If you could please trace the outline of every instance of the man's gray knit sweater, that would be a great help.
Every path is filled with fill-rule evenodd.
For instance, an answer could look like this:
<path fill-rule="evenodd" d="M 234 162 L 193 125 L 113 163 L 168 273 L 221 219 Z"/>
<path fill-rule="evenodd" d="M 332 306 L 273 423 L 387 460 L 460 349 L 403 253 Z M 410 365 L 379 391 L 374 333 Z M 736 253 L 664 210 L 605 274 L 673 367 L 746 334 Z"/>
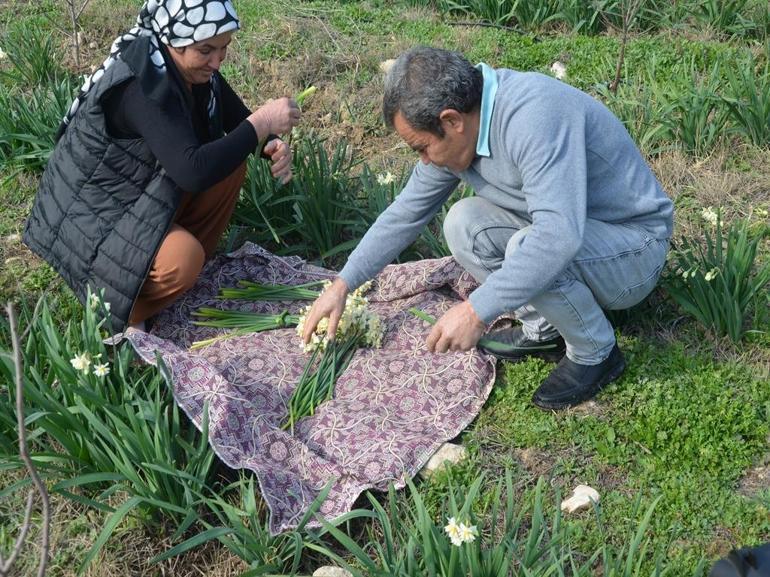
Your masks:
<path fill-rule="evenodd" d="M 351 291 L 378 273 L 418 236 L 422 227 L 432 219 L 462 179 L 477 195 L 532 222 L 524 241 L 470 296 L 469 300 L 479 318 L 487 324 L 501 314 L 515 310 L 548 287 L 573 260 L 581 246 L 587 219 L 641 226 L 657 239 L 668 239 L 672 234 L 673 206 L 620 121 L 604 105 L 575 88 L 544 75 L 496 69 L 498 85 L 491 116 L 480 121 L 488 124 L 489 157 L 477 155 L 468 169 L 458 173 L 433 165 L 418 164 L 401 193 L 370 228 L 339 274 Z"/>

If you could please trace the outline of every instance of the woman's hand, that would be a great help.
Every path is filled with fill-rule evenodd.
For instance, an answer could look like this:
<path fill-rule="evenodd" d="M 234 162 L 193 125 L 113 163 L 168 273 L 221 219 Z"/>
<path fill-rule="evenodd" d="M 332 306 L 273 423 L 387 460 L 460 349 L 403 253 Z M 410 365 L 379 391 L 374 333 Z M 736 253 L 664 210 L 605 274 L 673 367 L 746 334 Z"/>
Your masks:
<path fill-rule="evenodd" d="M 290 132 L 292 128 L 298 124 L 301 116 L 301 112 L 296 102 L 292 99 L 285 97 L 268 101 L 250 115 L 248 119 L 254 127 L 260 139 L 264 139 L 271 134 L 282 134 Z"/>
<path fill-rule="evenodd" d="M 279 138 L 275 138 L 267 143 L 263 149 L 262 153 L 270 157 L 271 167 L 271 171 L 274 178 L 280 179 L 281 183 L 286 184 L 292 179 L 292 154 L 290 146 Z"/>

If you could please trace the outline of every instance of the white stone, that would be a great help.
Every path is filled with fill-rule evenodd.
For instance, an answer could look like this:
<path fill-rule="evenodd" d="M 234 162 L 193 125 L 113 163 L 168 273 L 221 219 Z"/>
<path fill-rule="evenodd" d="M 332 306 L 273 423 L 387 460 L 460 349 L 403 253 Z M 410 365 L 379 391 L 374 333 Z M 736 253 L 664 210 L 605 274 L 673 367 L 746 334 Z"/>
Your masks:
<path fill-rule="evenodd" d="M 338 567 L 332 566 L 324 566 L 319 568 L 313 573 L 312 577 L 352 577 L 352 574 L 348 571 L 344 569 Z"/>
<path fill-rule="evenodd" d="M 591 506 L 592 503 L 599 503 L 600 497 L 599 493 L 591 487 L 586 485 L 578 485 L 573 491 L 573 493 L 571 497 L 562 501 L 561 506 L 561 510 L 567 513 L 571 513 L 585 509 Z"/>
<path fill-rule="evenodd" d="M 438 450 L 429 460 L 420 472 L 421 477 L 427 478 L 444 468 L 447 464 L 456 464 L 462 462 L 467 456 L 467 449 L 463 446 L 450 443 L 444 443 Z"/>
<path fill-rule="evenodd" d="M 552 73 L 556 78 L 560 80 L 565 78 L 567 73 L 567 69 L 565 64 L 557 60 L 551 65 L 550 69 Z"/>

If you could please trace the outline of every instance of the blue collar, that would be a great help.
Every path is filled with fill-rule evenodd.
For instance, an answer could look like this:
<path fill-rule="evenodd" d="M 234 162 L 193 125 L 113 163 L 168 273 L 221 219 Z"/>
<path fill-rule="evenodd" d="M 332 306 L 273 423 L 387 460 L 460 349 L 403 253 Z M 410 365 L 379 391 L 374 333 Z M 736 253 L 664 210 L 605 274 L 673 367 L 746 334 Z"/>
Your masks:
<path fill-rule="evenodd" d="M 481 70 L 483 75 L 483 87 L 480 111 L 479 128 L 476 150 L 476 155 L 488 157 L 491 155 L 489 147 L 489 132 L 496 94 L 498 86 L 497 74 L 494 69 L 484 63 L 480 63 L 475 67 Z"/>

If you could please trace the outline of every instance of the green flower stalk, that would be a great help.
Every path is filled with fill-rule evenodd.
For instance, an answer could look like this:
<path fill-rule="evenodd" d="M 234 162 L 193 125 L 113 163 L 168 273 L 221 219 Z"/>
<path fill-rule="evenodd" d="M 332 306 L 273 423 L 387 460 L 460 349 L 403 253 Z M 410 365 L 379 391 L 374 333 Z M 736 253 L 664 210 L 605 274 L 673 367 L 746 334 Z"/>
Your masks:
<path fill-rule="evenodd" d="M 284 430 L 289 429 L 293 435 L 295 425 L 301 418 L 313 415 L 318 406 L 332 398 L 337 377 L 344 372 L 356 351 L 365 341 L 365 334 L 360 330 L 347 335 L 339 341 L 332 341 L 325 348 L 315 347 L 311 356 L 289 401 L 287 419 L 282 426 Z M 316 361 L 320 354 L 320 359 L 316 365 Z"/>
<path fill-rule="evenodd" d="M 413 314 L 413 315 L 429 324 L 434 325 L 436 324 L 436 317 L 425 312 L 415 308 L 412 308 L 408 311 Z M 481 337 L 475 346 L 482 345 L 489 350 L 494 350 L 496 343 L 494 340 L 486 337 Z M 506 349 L 510 349 L 510 346 L 506 346 Z"/>
<path fill-rule="evenodd" d="M 384 333 L 384 327 L 379 316 L 368 308 L 368 300 L 363 295 L 371 286 L 371 282 L 367 282 L 347 296 L 345 308 L 339 321 L 335 337 L 330 341 L 327 335 L 328 319 L 323 319 L 316 328 L 309 343 L 300 345 L 305 352 L 312 352 L 298 384 L 289 401 L 287 421 L 283 424 L 283 429 L 290 429 L 293 434 L 295 422 L 304 417 L 313 415 L 317 407 L 333 397 L 335 383 L 338 375 L 342 374 L 349 364 L 356 350 L 361 347 L 380 347 Z M 302 336 L 306 319 L 312 307 L 308 306 L 302 311 L 297 326 L 297 335 Z"/>
<path fill-rule="evenodd" d="M 221 288 L 217 298 L 225 300 L 230 299 L 237 299 L 258 301 L 309 300 L 314 300 L 320 295 L 320 290 L 313 290 L 323 288 L 329 284 L 329 280 L 314 281 L 298 285 L 284 285 L 262 284 L 243 280 L 238 282 L 238 287 Z"/>
<path fill-rule="evenodd" d="M 295 326 L 299 320 L 298 315 L 292 315 L 285 311 L 279 314 L 263 314 L 243 311 L 223 310 L 212 308 L 202 307 L 192 314 L 205 320 L 192 321 L 194 325 L 221 328 L 236 329 L 229 333 L 208 339 L 194 342 L 190 349 L 199 349 L 224 339 L 264 331 Z"/>
<path fill-rule="evenodd" d="M 296 101 L 297 105 L 301 107 L 306 99 L 310 97 L 316 92 L 317 88 L 313 85 L 312 85 L 307 88 L 295 96 L 294 100 Z"/>

